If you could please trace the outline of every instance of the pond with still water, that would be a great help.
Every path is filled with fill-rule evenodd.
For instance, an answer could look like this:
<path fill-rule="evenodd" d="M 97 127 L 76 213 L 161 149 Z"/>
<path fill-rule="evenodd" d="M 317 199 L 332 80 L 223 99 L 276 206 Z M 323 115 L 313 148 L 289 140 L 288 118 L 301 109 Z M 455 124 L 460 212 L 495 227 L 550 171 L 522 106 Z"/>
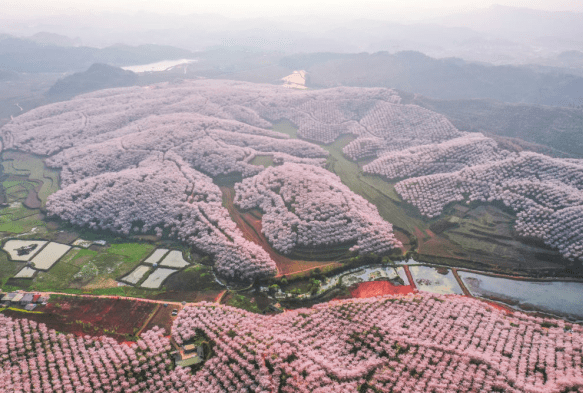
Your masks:
<path fill-rule="evenodd" d="M 503 301 L 523 310 L 535 309 L 552 314 L 568 317 L 575 320 L 583 320 L 583 283 L 579 282 L 555 281 L 546 282 L 534 281 L 524 281 L 467 272 L 457 271 L 470 293 L 475 296 Z"/>

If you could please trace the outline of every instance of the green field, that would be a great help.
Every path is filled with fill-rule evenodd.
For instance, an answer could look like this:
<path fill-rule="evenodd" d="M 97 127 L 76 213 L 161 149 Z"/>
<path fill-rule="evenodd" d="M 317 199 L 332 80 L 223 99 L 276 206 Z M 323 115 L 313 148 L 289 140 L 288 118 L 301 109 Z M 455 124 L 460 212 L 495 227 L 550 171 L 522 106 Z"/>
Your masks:
<path fill-rule="evenodd" d="M 324 148 L 329 151 L 328 168 L 339 176 L 344 184 L 348 186 L 352 191 L 360 195 L 370 202 L 377 206 L 379 213 L 383 218 L 397 227 L 402 228 L 410 233 L 414 233 L 415 228 L 424 229 L 428 227 L 427 223 L 423 220 L 419 214 L 414 212 L 414 208 L 405 205 L 400 199 L 394 189 L 393 185 L 384 181 L 378 176 L 363 175 L 357 163 L 349 160 L 343 155 L 342 148 L 352 141 L 354 137 L 350 135 L 343 135 L 330 145 L 323 145 Z"/>
<path fill-rule="evenodd" d="M 3 186 L 6 190 L 8 196 L 13 195 L 15 199 L 25 198 L 29 191 L 36 188 L 38 197 L 44 208 L 48 196 L 59 190 L 59 178 L 58 171 L 47 168 L 42 159 L 33 155 L 24 153 L 10 151 L 2 152 L 2 162 L 4 174 L 10 176 L 10 180 L 3 182 Z M 8 202 L 11 202 L 10 197 Z"/>
<path fill-rule="evenodd" d="M 0 209 L 0 232 L 6 232 L 10 234 L 20 234 L 31 231 L 34 228 L 43 228 L 46 224 L 41 218 L 40 210 L 36 209 L 30 209 L 26 208 L 19 202 L 13 202 L 10 206 Z"/>
<path fill-rule="evenodd" d="M 90 292 L 117 289 L 116 280 L 129 272 L 154 249 L 154 245 L 139 243 L 123 243 L 121 244 L 113 244 L 100 251 L 73 248 L 47 272 L 40 272 L 32 281 L 29 288 L 33 290 L 44 291 L 74 289 L 92 291 Z"/>
<path fill-rule="evenodd" d="M 274 161 L 272 156 L 270 155 L 257 155 L 249 162 L 253 165 L 262 166 L 266 168 L 274 165 Z"/>
<path fill-rule="evenodd" d="M 212 267 L 209 266 L 196 264 L 196 265 L 189 267 L 169 277 L 165 282 L 164 287 L 169 290 L 178 291 L 219 291 L 223 289 L 221 285 L 215 281 L 212 271 Z"/>
<path fill-rule="evenodd" d="M 297 134 L 298 130 L 296 126 L 291 122 L 288 120 L 282 120 L 275 123 L 274 124 L 272 128 L 275 131 L 286 134 L 293 138 L 298 138 Z"/>

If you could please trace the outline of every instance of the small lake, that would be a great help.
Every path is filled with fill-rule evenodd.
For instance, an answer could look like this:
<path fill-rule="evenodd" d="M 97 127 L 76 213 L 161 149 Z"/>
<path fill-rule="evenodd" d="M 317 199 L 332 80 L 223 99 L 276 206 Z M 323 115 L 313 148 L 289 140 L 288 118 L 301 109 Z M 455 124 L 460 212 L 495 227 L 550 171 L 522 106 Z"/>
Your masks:
<path fill-rule="evenodd" d="M 564 316 L 579 321 L 583 320 L 583 283 L 577 282 L 556 281 L 548 282 L 514 280 L 506 278 L 496 277 L 473 273 L 458 271 L 459 275 L 472 295 L 485 298 L 491 298 L 502 301 L 524 310 L 536 309 L 551 314 Z"/>
<path fill-rule="evenodd" d="M 180 59 L 178 60 L 166 60 L 158 62 L 142 65 L 138 65 L 122 67 L 125 71 L 126 70 L 132 71 L 137 73 L 148 72 L 158 72 L 167 70 L 178 65 L 186 64 L 191 63 L 199 61 L 195 59 Z"/>

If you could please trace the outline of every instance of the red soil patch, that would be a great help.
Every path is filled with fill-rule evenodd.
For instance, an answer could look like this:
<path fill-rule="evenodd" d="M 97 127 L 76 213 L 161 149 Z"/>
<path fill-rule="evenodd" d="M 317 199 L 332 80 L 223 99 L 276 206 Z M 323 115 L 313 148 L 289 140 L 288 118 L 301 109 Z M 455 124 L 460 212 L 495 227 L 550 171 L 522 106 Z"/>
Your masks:
<path fill-rule="evenodd" d="M 25 318 L 46 324 L 48 328 L 67 333 L 72 333 L 79 336 L 88 335 L 95 336 L 106 335 L 114 338 L 120 342 L 127 340 L 126 334 L 133 335 L 143 326 L 156 306 L 154 303 L 117 299 L 86 298 L 65 296 L 49 303 L 45 306 L 39 307 L 35 310 L 42 313 L 25 313 L 9 310 L 3 311 L 7 316 L 18 318 Z"/>
<path fill-rule="evenodd" d="M 307 261 L 293 260 L 279 253 L 273 249 L 262 232 L 262 222 L 261 224 L 262 214 L 257 209 L 249 212 L 239 212 L 234 205 L 234 189 L 230 187 L 222 186 L 220 188 L 223 194 L 229 212 L 231 217 L 241 231 L 246 239 L 259 245 L 267 252 L 276 264 L 278 271 L 278 277 L 284 275 L 289 275 L 302 272 L 307 272 L 317 268 L 321 269 L 326 266 L 333 265 L 338 267 L 342 266 L 340 263 L 332 261 Z"/>
<path fill-rule="evenodd" d="M 512 313 L 515 311 L 509 307 L 504 306 L 492 301 L 482 300 L 484 299 L 478 299 L 486 303 L 496 309 L 503 311 L 507 313 Z"/>
<path fill-rule="evenodd" d="M 412 293 L 414 289 L 411 285 L 401 285 L 397 286 L 388 281 L 371 281 L 367 282 L 360 283 L 353 289 L 351 289 L 351 296 L 354 298 L 366 298 L 384 295 L 394 295 L 399 294 L 403 295 L 405 294 Z"/>
<path fill-rule="evenodd" d="M 182 307 L 175 305 L 169 305 L 166 307 L 160 307 L 144 329 L 145 332 L 156 326 L 164 328 L 166 333 L 170 333 L 172 326 L 173 322 L 172 311 L 175 309 L 180 310 Z"/>
<path fill-rule="evenodd" d="M 220 303 L 222 299 L 222 298 L 225 294 L 228 291 L 226 290 L 223 291 L 216 296 L 214 300 L 215 303 Z"/>
<path fill-rule="evenodd" d="M 430 230 L 426 230 L 425 233 L 416 227 L 415 228 L 415 235 L 418 240 L 418 253 L 432 256 L 443 257 L 454 259 L 463 259 L 455 253 L 460 253 L 464 251 L 447 239 L 437 235 Z M 428 237 L 429 235 L 429 239 L 425 240 Z"/>
<path fill-rule="evenodd" d="M 400 241 L 402 243 L 402 247 L 400 247 L 403 253 L 404 254 L 410 250 L 411 250 L 411 246 L 409 237 L 404 233 L 398 230 L 393 230 L 396 239 Z"/>

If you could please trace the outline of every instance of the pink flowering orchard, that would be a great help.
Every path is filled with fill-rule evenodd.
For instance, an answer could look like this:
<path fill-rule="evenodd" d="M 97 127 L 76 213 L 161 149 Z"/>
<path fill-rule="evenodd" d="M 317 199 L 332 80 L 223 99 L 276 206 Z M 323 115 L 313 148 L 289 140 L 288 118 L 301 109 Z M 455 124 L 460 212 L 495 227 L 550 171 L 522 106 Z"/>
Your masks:
<path fill-rule="evenodd" d="M 296 168 L 285 164 L 297 164 L 308 170 L 314 183 L 328 184 L 335 177 L 325 169 L 328 152 L 318 144 L 329 144 L 345 133 L 355 138 L 343 148 L 344 155 L 353 160 L 367 160 L 361 171 L 398 182 L 395 188 L 403 200 L 416 206 L 422 214 L 430 218 L 438 217 L 446 205 L 453 202 L 501 202 L 517 213 L 516 231 L 521 236 L 541 239 L 569 260 L 581 260 L 583 255 L 582 160 L 554 158 L 534 153 L 507 151 L 482 134 L 459 131 L 443 116 L 415 105 L 404 104 L 398 92 L 383 88 L 338 88 L 310 91 L 296 91 L 277 86 L 228 81 L 199 80 L 99 91 L 77 97 L 70 101 L 44 106 L 18 116 L 1 130 L 4 147 L 48 156 L 47 164 L 61 170 L 62 190 L 50 197 L 49 213 L 77 224 L 124 233 L 153 231 L 160 236 L 173 236 L 214 257 L 219 274 L 246 280 L 269 276 L 275 271 L 273 262 L 263 250 L 243 240 L 218 201 L 220 197 L 213 181 L 226 175 L 238 183 L 240 206 L 259 207 L 267 214 L 263 217 L 264 233 L 276 250 L 286 254 L 297 245 L 354 242 L 360 252 L 384 252 L 396 246 L 390 229 L 366 203 L 360 220 L 352 220 L 342 235 L 335 228 L 347 219 L 338 217 L 339 212 L 354 209 L 343 206 L 341 200 L 350 201 L 354 195 L 346 188 L 336 188 L 330 204 L 336 206 L 319 218 L 309 218 L 310 225 L 295 223 L 294 213 L 287 209 L 268 209 L 265 201 L 275 197 L 267 194 L 261 201 L 249 194 L 272 187 L 272 170 L 252 163 L 257 156 L 270 156 L 277 167 Z M 285 118 L 297 126 L 298 140 L 270 129 L 273 123 Z M 94 187 L 118 193 L 119 209 L 104 208 L 112 203 L 102 197 L 86 196 Z M 325 193 L 302 193 L 302 205 L 320 203 Z M 161 169 L 171 185 L 159 184 L 159 177 L 149 177 L 146 172 L 158 173 Z M 125 186 L 137 182 L 153 191 L 148 196 L 138 187 Z M 279 172 L 280 182 L 295 172 L 288 169 Z"/>
<path fill-rule="evenodd" d="M 189 306 L 180 312 L 172 327 L 172 338 L 179 346 L 198 336 L 204 336 L 212 348 L 211 357 L 198 369 L 175 367 L 170 353 L 173 349 L 163 330 L 155 329 L 145 332 L 136 344 L 126 345 L 104 337 L 79 337 L 57 333 L 40 324 L 23 319 L 13 319 L 0 315 L 0 391 L 7 392 L 352 392 L 525 392 L 540 393 L 581 392 L 583 388 L 583 329 L 578 325 L 559 320 L 535 317 L 517 312 L 509 314 L 480 301 L 463 296 L 414 295 L 336 301 L 272 316 L 263 316 L 227 306 L 205 303 Z"/>
<path fill-rule="evenodd" d="M 310 247 L 340 244 L 353 244 L 351 250 L 363 253 L 373 253 L 384 254 L 402 245 L 393 235 L 392 226 L 381 218 L 375 206 L 343 185 L 338 177 L 325 169 L 310 165 L 287 163 L 280 166 L 268 168 L 263 172 L 236 185 L 236 193 L 235 203 L 242 209 L 258 208 L 264 213 L 262 217 L 262 230 L 275 249 L 284 254 L 291 252 L 295 247 Z"/>

